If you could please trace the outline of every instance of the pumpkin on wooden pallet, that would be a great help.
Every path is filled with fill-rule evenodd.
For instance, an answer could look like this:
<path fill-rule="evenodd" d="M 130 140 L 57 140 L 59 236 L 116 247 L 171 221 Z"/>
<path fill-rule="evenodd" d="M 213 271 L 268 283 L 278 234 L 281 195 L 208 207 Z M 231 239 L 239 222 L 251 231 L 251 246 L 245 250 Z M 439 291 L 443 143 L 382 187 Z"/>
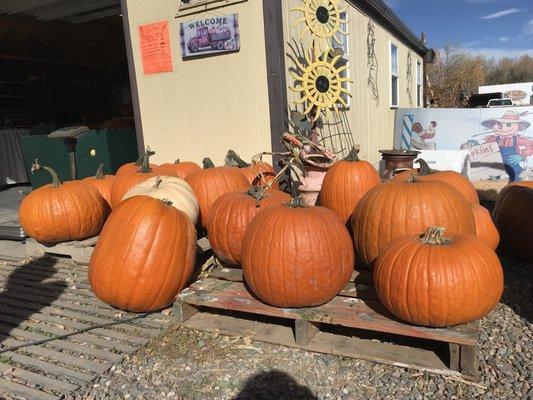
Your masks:
<path fill-rule="evenodd" d="M 449 183 L 454 187 L 472 204 L 479 204 L 479 198 L 476 190 L 473 184 L 463 175 L 457 172 L 449 170 L 443 171 L 432 170 L 429 166 L 426 161 L 422 159 L 418 159 L 416 162 L 420 164 L 420 168 L 417 170 L 411 170 L 405 171 L 397 175 L 393 179 L 393 181 L 400 182 L 404 181 L 412 176 L 417 176 L 423 181 L 429 180 Z"/>
<path fill-rule="evenodd" d="M 289 308 L 298 307 L 312 307 L 326 303 L 339 293 L 348 282 L 354 267 L 354 255 L 353 246 L 349 233 L 342 220 L 330 210 L 324 207 L 304 207 L 297 196 L 290 204 L 270 206 L 256 215 L 252 220 L 245 233 L 242 251 L 242 265 L 244 277 L 251 291 L 262 301 L 273 306 Z"/>
<path fill-rule="evenodd" d="M 54 244 L 67 241 L 82 240 L 95 236 L 100 232 L 108 214 L 108 205 L 96 188 L 82 181 L 72 181 L 61 183 L 56 172 L 52 168 L 45 166 L 40 166 L 36 159 L 31 171 L 37 171 L 43 169 L 50 173 L 52 177 L 52 183 L 37 189 L 28 194 L 23 200 L 19 209 L 19 219 L 22 227 L 29 236 L 44 244 Z"/>
<path fill-rule="evenodd" d="M 484 316 L 496 306 L 503 292 L 503 271 L 496 253 L 479 238 L 468 234 L 461 234 L 448 237 L 444 236 L 444 228 L 430 227 L 423 236 L 413 235 L 401 237 L 388 244 L 376 261 L 374 271 L 374 284 L 380 300 L 389 311 L 400 319 L 419 325 L 434 327 L 442 327 L 462 324 L 476 320 Z"/>
<path fill-rule="evenodd" d="M 193 162 L 188 161 L 182 162 L 178 159 L 173 163 L 168 163 L 162 164 L 154 168 L 154 172 L 160 175 L 165 176 L 169 176 L 184 179 L 191 174 L 200 171 L 201 167 L 197 164 Z"/>
<path fill-rule="evenodd" d="M 122 201 L 134 196 L 145 195 L 161 200 L 168 199 L 172 204 L 172 206 L 184 212 L 190 219 L 193 224 L 197 223 L 199 212 L 199 207 L 197 201 L 191 188 L 184 179 L 168 176 L 157 176 L 148 179 L 136 185 L 132 188 L 123 196 Z"/>
<path fill-rule="evenodd" d="M 461 193 L 448 183 L 430 180 L 423 180 L 413 175 L 404 182 L 392 182 L 384 183 L 373 188 L 359 201 L 351 220 L 352 233 L 357 252 L 365 264 L 371 266 L 381 250 L 392 240 L 405 235 L 412 235 L 423 231 L 429 226 L 437 225 L 445 227 L 451 234 L 467 233 L 475 234 L 475 220 L 470 206 Z"/>
<path fill-rule="evenodd" d="M 354 147 L 347 157 L 344 160 L 336 162 L 327 172 L 324 178 L 318 199 L 319 205 L 329 208 L 333 211 L 346 223 L 351 216 L 357 204 L 367 191 L 380 184 L 381 181 L 377 172 L 371 164 L 366 161 L 360 160 Z"/>
<path fill-rule="evenodd" d="M 119 204 L 126 193 L 136 185 L 152 177 L 157 176 L 149 165 L 149 157 L 156 153 L 147 148 L 142 164 L 137 170 L 136 172 L 126 173 L 116 177 L 112 187 L 111 203 L 111 207 L 114 208 Z"/>
<path fill-rule="evenodd" d="M 263 186 L 267 184 L 274 179 L 276 175 L 273 166 L 263 161 L 252 161 L 252 163 L 248 163 L 241 158 L 235 151 L 229 150 L 226 156 L 228 160 L 236 165 L 247 179 L 250 185 Z M 279 190 L 279 186 L 278 182 L 273 182 L 272 187 Z"/>
<path fill-rule="evenodd" d="M 272 205 L 279 205 L 290 201 L 290 196 L 284 192 L 274 189 L 263 188 L 256 186 L 251 186 L 248 190 L 238 189 L 225 194 L 218 198 L 214 203 L 211 209 L 207 228 L 209 241 L 214 252 L 220 260 L 224 263 L 232 265 L 239 265 L 242 261 L 242 245 L 246 229 L 251 221 L 259 212 Z"/>
<path fill-rule="evenodd" d="M 135 196 L 124 201 L 112 212 L 101 233 L 90 260 L 88 274 L 91 287 L 98 298 L 111 306 L 134 312 L 146 312 L 158 310 L 168 306 L 174 301 L 175 295 L 186 286 L 193 273 L 196 250 L 196 234 L 193 224 L 185 214 L 174 207 L 168 202 L 145 196 Z"/>
<path fill-rule="evenodd" d="M 199 219 L 202 226 L 206 229 L 210 210 L 214 202 L 222 195 L 236 189 L 249 187 L 248 179 L 236 168 L 228 167 L 215 167 L 213 163 L 209 158 L 203 159 L 204 169 L 190 175 L 186 178 L 186 182 L 190 185 L 195 195 L 199 205 L 200 211 L 200 215 Z"/>
<path fill-rule="evenodd" d="M 471 208 L 474 216 L 476 228 L 476 235 L 483 240 L 490 247 L 495 250 L 498 246 L 500 239 L 498 231 L 496 227 L 488 210 L 484 207 L 480 205 L 476 204 L 471 204 Z"/>
<path fill-rule="evenodd" d="M 115 175 L 105 175 L 103 171 L 104 165 L 102 162 L 99 166 L 94 177 L 89 177 L 82 180 L 91 185 L 97 189 L 101 195 L 106 201 L 111 208 L 111 201 L 112 187 L 115 179 Z"/>
<path fill-rule="evenodd" d="M 495 221 L 501 237 L 500 244 L 501 250 L 506 254 L 520 261 L 528 263 L 533 262 L 533 187 L 529 187 L 524 185 L 510 185 L 503 189 L 498 196 L 493 213 Z"/>

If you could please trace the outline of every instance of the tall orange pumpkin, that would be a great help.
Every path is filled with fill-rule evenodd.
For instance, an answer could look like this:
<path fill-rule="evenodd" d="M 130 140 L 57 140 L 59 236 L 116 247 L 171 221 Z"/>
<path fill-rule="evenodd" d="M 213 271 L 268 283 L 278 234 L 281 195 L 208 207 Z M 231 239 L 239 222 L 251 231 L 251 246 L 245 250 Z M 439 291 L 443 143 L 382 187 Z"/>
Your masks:
<path fill-rule="evenodd" d="M 262 161 L 252 161 L 252 163 L 246 163 L 234 150 L 229 150 L 227 154 L 227 158 L 236 164 L 236 165 L 248 180 L 250 185 L 264 186 L 275 178 L 276 174 L 272 165 Z M 272 186 L 275 190 L 279 188 L 278 182 L 273 182 Z"/>
<path fill-rule="evenodd" d="M 487 245 L 493 249 L 497 249 L 500 239 L 498 231 L 492 220 L 491 216 L 488 210 L 484 207 L 480 205 L 476 204 L 471 204 L 471 208 L 474 216 L 476 228 L 476 235 L 483 240 L 484 240 Z"/>
<path fill-rule="evenodd" d="M 142 165 L 138 168 L 137 172 L 124 173 L 119 176 L 117 175 L 112 185 L 111 202 L 111 207 L 114 208 L 119 204 L 126 193 L 137 184 L 157 175 L 149 165 L 149 159 L 151 155 L 156 154 L 147 148 Z"/>
<path fill-rule="evenodd" d="M 185 214 L 163 201 L 146 196 L 135 196 L 124 201 L 112 212 L 99 238 L 91 258 L 88 271 L 91 288 L 98 298 L 114 307 L 135 312 L 147 312 L 161 309 L 170 305 L 178 292 L 182 290 L 191 278 L 194 267 L 196 244 L 196 233 L 193 225 Z"/>
<path fill-rule="evenodd" d="M 511 185 L 503 189 L 498 196 L 493 213 L 495 221 L 501 237 L 500 246 L 501 250 L 506 254 L 518 260 L 528 263 L 533 262 L 533 188 L 525 186 Z"/>
<path fill-rule="evenodd" d="M 498 302 L 503 292 L 503 271 L 496 253 L 480 239 L 472 235 L 466 234 L 455 235 L 448 238 L 443 235 L 444 228 L 428 228 L 424 235 L 404 236 L 393 241 L 386 246 L 376 261 L 374 272 L 374 283 L 376 291 L 382 303 L 388 310 L 399 318 L 417 325 L 440 327 L 462 324 L 479 319 L 492 310 Z"/>
<path fill-rule="evenodd" d="M 48 167 L 39 165 L 37 159 L 32 166 L 33 171 L 44 169 L 52 175 L 52 183 L 37 189 L 28 194 L 23 200 L 19 209 L 19 220 L 24 231 L 31 237 L 40 242 L 47 244 L 53 244 L 66 241 L 83 240 L 98 235 L 107 217 L 108 209 L 106 202 L 96 188 L 82 181 L 73 181 L 61 183 L 55 171 Z"/>
<path fill-rule="evenodd" d="M 259 212 L 272 205 L 279 205 L 290 201 L 290 196 L 283 192 L 273 189 L 268 190 L 255 186 L 251 186 L 247 191 L 243 189 L 234 190 L 219 197 L 214 203 L 211 209 L 207 228 L 209 241 L 214 252 L 221 261 L 227 264 L 238 265 L 242 263 L 242 244 L 246 229 L 251 221 Z"/>
<path fill-rule="evenodd" d="M 342 161 L 337 162 L 329 169 L 324 178 L 318 200 L 319 204 L 332 210 L 346 223 L 352 214 L 357 204 L 367 191 L 380 184 L 381 181 L 377 172 L 371 164 L 358 158 L 357 151 L 355 147 L 346 158 Z"/>
<path fill-rule="evenodd" d="M 412 176 L 417 176 L 423 181 L 428 180 L 444 182 L 448 183 L 455 187 L 471 204 L 479 204 L 479 198 L 475 188 L 468 178 L 457 172 L 453 171 L 440 171 L 432 170 L 423 158 L 416 161 L 420 164 L 419 170 L 409 170 L 396 175 L 392 181 L 401 182 Z"/>
<path fill-rule="evenodd" d="M 170 176 L 179 178 L 184 179 L 192 173 L 200 171 L 201 167 L 197 164 L 193 162 L 188 161 L 182 162 L 178 159 L 173 163 L 168 163 L 162 164 L 154 168 L 154 172 L 160 175 L 165 176 Z"/>
<path fill-rule="evenodd" d="M 357 252 L 364 263 L 371 266 L 381 250 L 392 240 L 405 235 L 412 235 L 422 232 L 429 226 L 436 225 L 445 227 L 451 234 L 466 233 L 475 234 L 475 221 L 468 202 L 464 198 L 455 188 L 448 183 L 428 180 L 422 181 L 415 177 L 411 177 L 405 182 L 390 182 L 379 185 L 370 190 L 359 202 L 350 221 Z"/>
<path fill-rule="evenodd" d="M 292 204 L 271 206 L 262 211 L 253 218 L 245 233 L 242 252 L 242 267 L 245 280 L 252 292 L 265 303 L 280 307 L 311 307 L 326 303 L 334 297 L 348 282 L 354 267 L 354 255 L 353 246 L 349 233 L 342 220 L 329 209 L 322 207 L 303 207 L 297 199 L 293 199 Z"/>
<path fill-rule="evenodd" d="M 103 198 L 105 199 L 109 206 L 111 206 L 111 199 L 112 187 L 115 179 L 115 175 L 105 175 L 103 171 L 104 164 L 100 164 L 94 177 L 89 177 L 82 180 L 96 188 Z"/>
<path fill-rule="evenodd" d="M 229 167 L 215 167 L 213 163 L 208 157 L 203 160 L 204 165 L 204 169 L 190 175 L 186 178 L 186 182 L 190 185 L 198 201 L 200 209 L 200 222 L 203 227 L 207 228 L 208 219 L 210 210 L 214 202 L 222 195 L 236 189 L 249 187 L 248 181 L 244 175 L 237 168 Z"/>

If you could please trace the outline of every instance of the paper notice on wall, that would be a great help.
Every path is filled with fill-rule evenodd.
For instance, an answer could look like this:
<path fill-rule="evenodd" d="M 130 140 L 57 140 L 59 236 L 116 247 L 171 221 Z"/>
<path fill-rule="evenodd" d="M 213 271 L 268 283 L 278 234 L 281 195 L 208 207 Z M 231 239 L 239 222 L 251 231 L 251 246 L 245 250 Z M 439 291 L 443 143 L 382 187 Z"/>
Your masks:
<path fill-rule="evenodd" d="M 173 69 L 168 21 L 163 21 L 139 26 L 140 48 L 144 74 L 148 75 L 158 73 L 171 72 Z"/>

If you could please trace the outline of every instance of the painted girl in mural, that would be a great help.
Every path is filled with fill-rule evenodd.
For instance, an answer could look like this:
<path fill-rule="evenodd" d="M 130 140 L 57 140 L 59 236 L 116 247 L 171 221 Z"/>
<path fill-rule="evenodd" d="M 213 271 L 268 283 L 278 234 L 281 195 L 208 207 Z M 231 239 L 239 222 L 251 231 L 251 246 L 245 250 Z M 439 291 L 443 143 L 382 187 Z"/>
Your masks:
<path fill-rule="evenodd" d="M 524 170 L 523 163 L 527 158 L 533 154 L 533 140 L 520 133 L 527 130 L 531 124 L 527 121 L 520 118 L 524 115 L 514 111 L 506 111 L 502 118 L 496 119 L 489 119 L 482 122 L 482 126 L 492 131 L 490 135 L 486 138 L 484 143 L 489 143 L 494 142 L 498 144 L 505 168 L 510 180 L 517 181 L 521 180 L 521 175 Z"/>

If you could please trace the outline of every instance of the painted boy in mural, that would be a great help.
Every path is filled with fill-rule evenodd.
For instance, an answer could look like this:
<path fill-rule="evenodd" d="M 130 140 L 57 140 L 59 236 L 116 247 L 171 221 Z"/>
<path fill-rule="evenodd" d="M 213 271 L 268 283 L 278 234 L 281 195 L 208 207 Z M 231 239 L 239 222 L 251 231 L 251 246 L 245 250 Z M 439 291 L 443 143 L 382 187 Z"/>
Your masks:
<path fill-rule="evenodd" d="M 501 156 L 507 173 L 511 181 L 519 181 L 523 172 L 526 159 L 533 154 L 533 140 L 525 136 L 521 133 L 527 130 L 531 124 L 527 121 L 521 118 L 524 115 L 514 111 L 506 111 L 502 118 L 485 120 L 481 123 L 483 127 L 492 131 L 485 139 L 484 143 L 490 143 L 495 142 L 499 147 Z"/>

